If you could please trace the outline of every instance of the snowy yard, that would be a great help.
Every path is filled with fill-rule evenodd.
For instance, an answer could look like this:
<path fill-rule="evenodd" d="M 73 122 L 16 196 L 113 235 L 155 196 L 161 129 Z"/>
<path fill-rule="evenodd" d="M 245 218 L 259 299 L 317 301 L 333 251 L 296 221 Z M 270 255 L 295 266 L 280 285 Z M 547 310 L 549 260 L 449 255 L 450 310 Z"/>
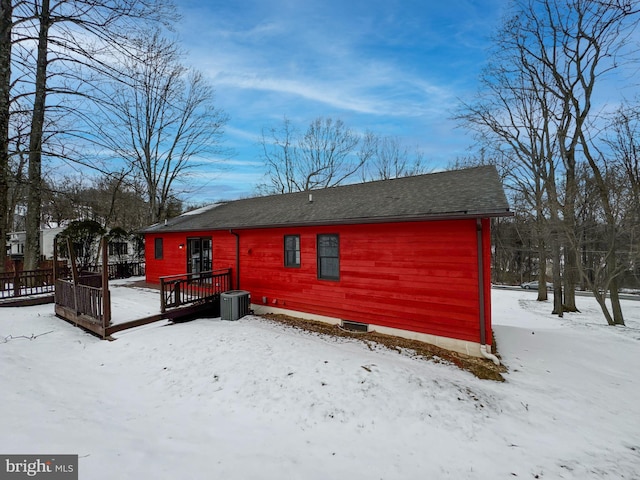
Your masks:
<path fill-rule="evenodd" d="M 494 324 L 500 352 L 509 369 L 504 383 L 481 380 L 452 366 L 438 364 L 347 339 L 322 337 L 249 316 L 232 323 L 209 318 L 175 325 L 160 322 L 116 334 L 116 342 L 102 341 L 54 317 L 52 305 L 0 309 L 0 404 L 3 413 L 0 428 L 0 452 L 30 454 L 80 454 L 79 479 L 505 479 L 509 478 L 574 479 L 640 478 L 640 301 L 624 301 L 628 328 L 606 327 L 593 299 L 578 298 L 582 312 L 559 319 L 550 315 L 551 304 L 535 303 L 535 293 L 523 291 L 493 291 Z M 158 311 L 157 291 L 154 296 L 125 297 L 113 308 L 139 317 Z M 33 340 L 18 337 L 37 335 Z"/>

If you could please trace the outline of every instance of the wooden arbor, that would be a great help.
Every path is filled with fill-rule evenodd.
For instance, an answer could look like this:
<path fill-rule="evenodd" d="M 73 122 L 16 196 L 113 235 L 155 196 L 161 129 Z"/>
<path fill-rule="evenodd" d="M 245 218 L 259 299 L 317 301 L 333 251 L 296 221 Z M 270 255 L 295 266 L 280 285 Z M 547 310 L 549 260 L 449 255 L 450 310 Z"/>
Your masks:
<path fill-rule="evenodd" d="M 88 330 L 104 338 L 109 335 L 108 328 L 111 322 L 111 308 L 107 266 L 108 260 L 107 238 L 103 238 L 100 244 L 103 268 L 101 273 L 95 274 L 79 274 L 76 263 L 75 253 L 71 241 L 66 239 L 72 266 L 71 273 L 73 278 L 69 279 L 56 278 L 55 291 L 55 311 L 56 315 Z M 57 241 L 54 241 L 54 265 L 57 265 Z M 54 272 L 54 277 L 58 276 Z"/>

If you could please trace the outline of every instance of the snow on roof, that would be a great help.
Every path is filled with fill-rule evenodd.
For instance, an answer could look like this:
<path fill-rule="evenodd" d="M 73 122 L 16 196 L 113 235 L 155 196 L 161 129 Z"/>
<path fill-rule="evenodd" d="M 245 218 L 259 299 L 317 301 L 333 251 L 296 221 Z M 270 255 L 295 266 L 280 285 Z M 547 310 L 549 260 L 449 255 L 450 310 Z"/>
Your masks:
<path fill-rule="evenodd" d="M 219 202 L 221 203 L 216 203 L 204 206 L 184 213 L 180 215 L 181 217 L 194 215 L 198 215 L 202 213 L 206 212 L 220 206 L 224 204 L 224 202 Z"/>

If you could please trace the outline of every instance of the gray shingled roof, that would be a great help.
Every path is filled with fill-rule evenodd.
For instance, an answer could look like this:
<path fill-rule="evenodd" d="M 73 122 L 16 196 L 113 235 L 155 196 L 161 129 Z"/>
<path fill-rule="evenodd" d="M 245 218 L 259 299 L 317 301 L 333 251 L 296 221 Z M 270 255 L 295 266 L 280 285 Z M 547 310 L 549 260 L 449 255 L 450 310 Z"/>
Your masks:
<path fill-rule="evenodd" d="M 166 224 L 162 223 L 148 227 L 144 232 L 160 232 L 253 228 L 395 221 L 425 220 L 442 218 L 506 216 L 511 214 L 498 173 L 493 165 L 474 168 L 348 185 L 311 191 L 252 198 L 219 203 L 168 220 Z M 311 193 L 313 201 L 308 201 Z"/>

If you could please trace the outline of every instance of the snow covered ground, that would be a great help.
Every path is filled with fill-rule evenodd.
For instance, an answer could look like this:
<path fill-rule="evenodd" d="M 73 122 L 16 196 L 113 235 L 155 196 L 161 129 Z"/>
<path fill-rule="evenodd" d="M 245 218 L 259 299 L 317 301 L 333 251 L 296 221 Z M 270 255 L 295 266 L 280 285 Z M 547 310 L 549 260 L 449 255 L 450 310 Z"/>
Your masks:
<path fill-rule="evenodd" d="M 509 369 L 504 383 L 481 380 L 453 366 L 438 364 L 381 348 L 373 349 L 358 341 L 317 336 L 251 316 L 232 323 L 210 318 L 174 325 L 161 322 L 121 332 L 113 342 L 102 341 L 54 317 L 51 305 L 0 309 L 0 453 L 43 454 L 80 454 L 79 479 L 491 479 L 524 478 L 561 479 L 631 479 L 640 477 L 640 301 L 624 301 L 628 328 L 605 327 L 593 299 L 579 298 L 583 312 L 559 319 L 550 315 L 551 304 L 535 302 L 535 292 L 493 291 L 494 324 L 500 352 Z M 113 295 L 115 309 L 140 317 L 157 311 L 158 293 L 135 294 L 123 288 Z"/>

